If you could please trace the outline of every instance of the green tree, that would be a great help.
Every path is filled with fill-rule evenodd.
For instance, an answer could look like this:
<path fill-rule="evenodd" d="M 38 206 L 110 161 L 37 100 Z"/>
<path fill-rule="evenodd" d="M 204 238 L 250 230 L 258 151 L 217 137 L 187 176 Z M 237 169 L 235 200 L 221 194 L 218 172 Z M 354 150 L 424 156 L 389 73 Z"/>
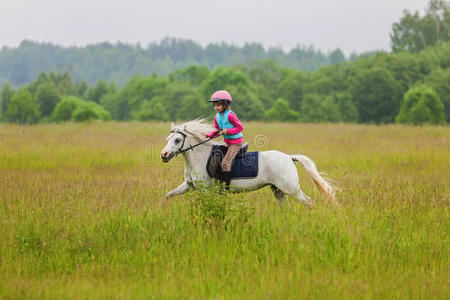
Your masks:
<path fill-rule="evenodd" d="M 311 122 L 315 123 L 320 122 L 324 122 L 328 120 L 328 117 L 324 108 L 321 97 L 315 94 L 307 94 L 303 100 L 301 106 L 300 116 L 300 120 L 304 122 Z"/>
<path fill-rule="evenodd" d="M 0 104 L 1 114 L 1 118 L 0 120 L 5 119 L 6 112 L 8 108 L 8 106 L 15 92 L 14 90 L 8 82 L 7 82 L 3 84 L 2 90 L 0 96 Z"/>
<path fill-rule="evenodd" d="M 104 80 L 99 80 L 96 85 L 95 87 L 91 88 L 88 89 L 87 95 L 87 99 L 97 103 L 99 103 L 101 98 L 106 94 L 109 92 L 109 88 L 108 83 Z"/>
<path fill-rule="evenodd" d="M 170 80 L 173 81 L 186 81 L 190 83 L 192 85 L 197 86 L 201 85 L 203 81 L 207 78 L 210 72 L 209 68 L 205 66 L 203 66 L 193 65 L 181 70 L 176 70 L 169 75 Z"/>
<path fill-rule="evenodd" d="M 288 75 L 281 80 L 278 86 L 279 93 L 280 97 L 286 100 L 291 108 L 296 111 L 300 111 L 301 105 L 304 95 L 304 90 L 309 81 L 304 74 L 298 71 L 291 71 Z"/>
<path fill-rule="evenodd" d="M 346 59 L 343 53 L 340 49 L 337 49 L 330 53 L 329 59 L 331 64 L 337 64 L 346 62 Z"/>
<path fill-rule="evenodd" d="M 6 121 L 11 122 L 25 124 L 32 124 L 38 122 L 40 116 L 39 105 L 35 99 L 26 89 L 27 88 L 22 87 L 13 95 L 6 112 Z"/>
<path fill-rule="evenodd" d="M 413 14 L 406 9 L 403 16 L 398 23 L 393 24 L 391 36 L 392 50 L 395 51 L 407 50 L 413 52 L 417 52 L 440 41 L 450 41 L 450 5 L 448 1 L 442 0 L 430 0 L 425 16 L 421 17 L 417 11 Z"/>
<path fill-rule="evenodd" d="M 406 93 L 399 113 L 396 119 L 397 122 L 402 123 L 407 123 L 416 125 L 425 123 L 436 124 L 445 124 L 444 108 L 439 96 L 432 88 L 425 86 L 420 86 L 411 89 Z"/>
<path fill-rule="evenodd" d="M 242 72 L 230 68 L 222 67 L 217 67 L 203 83 L 201 88 L 202 94 L 205 99 L 209 99 L 214 92 L 218 90 L 223 90 L 225 86 L 236 86 L 240 85 L 245 87 L 254 91 L 254 89 L 249 80 Z"/>
<path fill-rule="evenodd" d="M 350 91 L 353 101 L 357 106 L 361 122 L 366 123 L 374 122 L 377 123 L 386 123 L 393 122 L 399 110 L 401 101 L 402 89 L 401 85 L 397 82 L 390 71 L 384 68 L 377 66 L 366 70 L 359 70 L 359 72 L 352 80 Z"/>
<path fill-rule="evenodd" d="M 278 99 L 280 94 L 279 87 L 280 81 L 292 71 L 285 69 L 281 68 L 278 62 L 274 59 L 270 59 L 270 60 L 250 62 L 248 66 L 240 66 L 241 69 L 256 87 L 257 95 L 258 99 L 260 99 L 266 109 L 270 109 L 273 105 L 276 99 Z"/>
<path fill-rule="evenodd" d="M 340 92 L 338 93 L 333 93 L 326 97 L 325 102 L 331 104 L 328 104 L 332 115 L 329 119 L 331 121 L 356 122 L 357 122 L 359 118 L 358 111 L 354 103 L 352 102 L 351 95 L 345 92 Z M 334 110 L 333 106 L 337 108 L 337 111 L 333 116 L 332 111 Z"/>
<path fill-rule="evenodd" d="M 51 80 L 45 72 L 41 72 L 37 77 L 36 80 L 31 81 L 27 86 L 28 91 L 34 96 L 35 96 L 37 91 L 39 87 L 40 86 L 49 82 L 50 81 L 51 83 Z"/>
<path fill-rule="evenodd" d="M 305 84 L 305 93 L 312 93 L 317 94 L 322 96 L 326 96 L 332 93 L 341 92 L 345 91 L 348 87 L 348 81 L 346 77 L 346 73 L 348 68 L 344 65 L 334 65 L 330 66 L 327 66 L 320 69 L 312 75 L 311 79 Z"/>
<path fill-rule="evenodd" d="M 233 111 L 235 111 L 239 118 L 246 120 L 253 120 L 262 119 L 264 116 L 264 107 L 261 102 L 256 96 L 256 89 L 251 83 L 248 77 L 243 74 L 243 72 L 229 68 L 223 67 L 219 67 L 213 71 L 207 79 L 203 83 L 201 87 L 201 93 L 205 102 L 207 103 L 213 93 L 218 90 L 225 90 L 229 91 L 233 98 L 232 107 Z M 214 113 L 212 107 L 210 112 Z"/>
<path fill-rule="evenodd" d="M 60 100 L 60 95 L 59 97 L 58 91 L 54 84 L 50 81 L 46 81 L 45 83 L 40 84 L 37 88 L 35 96 L 38 104 L 39 102 L 41 115 L 44 117 L 50 116 L 54 109 L 56 105 Z"/>
<path fill-rule="evenodd" d="M 75 85 L 75 96 L 79 97 L 80 98 L 85 99 L 86 97 L 87 92 L 89 87 L 86 81 L 84 80 L 83 80 L 79 82 Z"/>
<path fill-rule="evenodd" d="M 176 120 L 190 120 L 198 118 L 203 118 L 207 116 L 209 112 L 206 109 L 210 107 L 208 102 L 203 98 L 199 92 L 193 91 L 180 99 L 180 106 L 176 113 Z"/>
<path fill-rule="evenodd" d="M 446 117 L 446 123 L 450 122 L 450 68 L 445 69 L 437 68 L 424 80 L 425 84 L 430 87 L 437 92 L 443 104 Z"/>
<path fill-rule="evenodd" d="M 178 119 L 187 120 L 192 117 L 196 118 L 205 115 L 206 106 L 208 105 L 207 99 L 204 99 L 198 90 L 190 85 L 188 82 L 183 81 L 181 82 L 172 82 L 167 86 L 165 91 L 161 97 L 163 99 L 162 103 L 164 108 L 169 116 L 170 120 L 176 120 Z"/>
<path fill-rule="evenodd" d="M 121 92 L 117 93 L 109 93 L 103 96 L 100 101 L 100 105 L 106 109 L 114 120 L 123 120 L 123 116 L 124 118 L 123 112 L 128 111 L 127 104 L 126 100 L 125 102 L 121 97 L 120 98 Z"/>
<path fill-rule="evenodd" d="M 272 108 L 269 110 L 265 112 L 265 119 L 269 121 L 281 121 L 285 122 L 296 121 L 299 117 L 299 113 L 289 108 L 289 103 L 283 99 L 279 98 L 275 102 Z"/>
<path fill-rule="evenodd" d="M 338 122 L 342 121 L 342 117 L 341 115 L 340 108 L 335 98 L 331 97 L 326 97 L 322 102 L 321 104 L 324 112 L 326 116 L 326 120 L 324 121 L 333 122 Z"/>
<path fill-rule="evenodd" d="M 401 52 L 399 53 L 391 53 L 389 54 L 385 53 L 377 55 L 375 63 L 376 66 L 389 70 L 395 80 L 401 87 L 401 93 L 402 95 L 413 85 L 419 80 L 422 80 L 431 70 L 437 66 L 431 57 L 432 56 L 427 57 L 407 52 Z"/>
<path fill-rule="evenodd" d="M 66 72 L 62 73 L 51 72 L 49 78 L 55 85 L 57 87 L 59 95 L 70 95 L 74 94 L 75 87 L 74 86 L 71 80 L 70 74 Z"/>
<path fill-rule="evenodd" d="M 138 110 L 144 100 L 152 100 L 153 97 L 167 95 L 167 87 L 169 83 L 168 78 L 159 77 L 153 75 L 149 77 L 141 77 L 137 76 L 130 80 L 124 88 L 120 90 L 117 96 L 117 103 L 119 110 L 119 120 L 129 120 L 133 115 L 134 111 Z"/>
<path fill-rule="evenodd" d="M 135 117 L 137 120 L 142 121 L 152 121 L 150 120 L 159 121 L 170 121 L 170 117 L 169 116 L 166 112 L 162 103 L 163 99 L 161 97 L 157 96 L 158 97 L 154 97 L 151 101 L 146 100 L 141 104 L 141 108 Z"/>
<path fill-rule="evenodd" d="M 337 122 L 342 121 L 342 115 L 340 111 L 340 98 L 336 95 L 331 95 L 325 98 L 322 96 L 315 94 L 306 95 L 301 107 L 300 117 L 299 119 L 304 122 Z"/>
<path fill-rule="evenodd" d="M 225 86 L 225 90 L 229 91 L 232 96 L 233 101 L 232 102 L 231 108 L 236 114 L 240 119 L 247 120 L 262 120 L 264 117 L 264 107 L 260 100 L 256 96 L 252 89 L 250 89 L 247 85 L 241 84 L 230 86 Z M 211 111 L 214 112 L 212 108 L 211 106 Z"/>

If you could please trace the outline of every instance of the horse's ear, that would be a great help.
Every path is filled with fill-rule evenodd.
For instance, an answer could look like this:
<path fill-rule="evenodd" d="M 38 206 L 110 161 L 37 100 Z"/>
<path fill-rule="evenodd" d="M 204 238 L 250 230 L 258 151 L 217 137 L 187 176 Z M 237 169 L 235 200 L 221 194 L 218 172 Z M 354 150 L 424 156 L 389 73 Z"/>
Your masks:
<path fill-rule="evenodd" d="M 171 129 L 172 131 L 175 127 L 174 123 L 172 121 L 171 123 Z"/>

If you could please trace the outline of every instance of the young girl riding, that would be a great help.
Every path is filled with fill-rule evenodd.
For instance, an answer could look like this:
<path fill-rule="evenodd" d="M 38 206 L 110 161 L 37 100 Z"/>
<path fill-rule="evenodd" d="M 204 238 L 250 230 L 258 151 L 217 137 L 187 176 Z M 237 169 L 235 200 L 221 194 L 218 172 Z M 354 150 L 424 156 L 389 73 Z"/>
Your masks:
<path fill-rule="evenodd" d="M 237 117 L 235 113 L 231 111 L 230 106 L 232 99 L 230 93 L 224 90 L 214 92 L 210 100 L 212 102 L 217 113 L 214 119 L 214 126 L 218 131 L 209 132 L 206 136 L 208 137 L 212 137 L 219 133 L 223 134 L 224 140 L 228 147 L 228 149 L 222 161 L 221 167 L 222 171 L 221 182 L 226 182 L 226 189 L 229 189 L 231 178 L 231 166 L 235 157 L 241 148 L 243 137 L 242 132 L 244 128 L 242 124 Z"/>

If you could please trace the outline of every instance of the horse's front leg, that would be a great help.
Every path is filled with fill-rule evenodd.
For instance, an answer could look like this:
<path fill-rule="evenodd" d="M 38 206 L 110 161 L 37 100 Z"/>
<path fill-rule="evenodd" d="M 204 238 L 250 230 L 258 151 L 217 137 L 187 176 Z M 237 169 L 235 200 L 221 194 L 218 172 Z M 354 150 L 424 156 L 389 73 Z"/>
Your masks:
<path fill-rule="evenodd" d="M 191 189 L 191 187 L 185 180 L 183 183 L 176 188 L 167 193 L 165 199 L 168 199 L 175 196 L 183 194 L 187 192 Z"/>

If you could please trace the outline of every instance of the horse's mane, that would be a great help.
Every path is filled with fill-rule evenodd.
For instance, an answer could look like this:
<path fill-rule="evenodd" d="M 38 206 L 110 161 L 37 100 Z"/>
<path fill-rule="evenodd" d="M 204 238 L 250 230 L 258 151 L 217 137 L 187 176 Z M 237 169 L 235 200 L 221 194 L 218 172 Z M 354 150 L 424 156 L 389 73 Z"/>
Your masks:
<path fill-rule="evenodd" d="M 174 128 L 175 131 L 180 131 L 186 134 L 189 134 L 193 136 L 200 141 L 207 139 L 205 136 L 212 131 L 215 131 L 216 129 L 206 122 L 206 119 L 196 119 L 176 126 Z M 224 144 L 223 141 L 219 142 L 218 141 L 213 144 Z M 204 144 L 213 143 L 213 140 L 212 140 Z"/>

